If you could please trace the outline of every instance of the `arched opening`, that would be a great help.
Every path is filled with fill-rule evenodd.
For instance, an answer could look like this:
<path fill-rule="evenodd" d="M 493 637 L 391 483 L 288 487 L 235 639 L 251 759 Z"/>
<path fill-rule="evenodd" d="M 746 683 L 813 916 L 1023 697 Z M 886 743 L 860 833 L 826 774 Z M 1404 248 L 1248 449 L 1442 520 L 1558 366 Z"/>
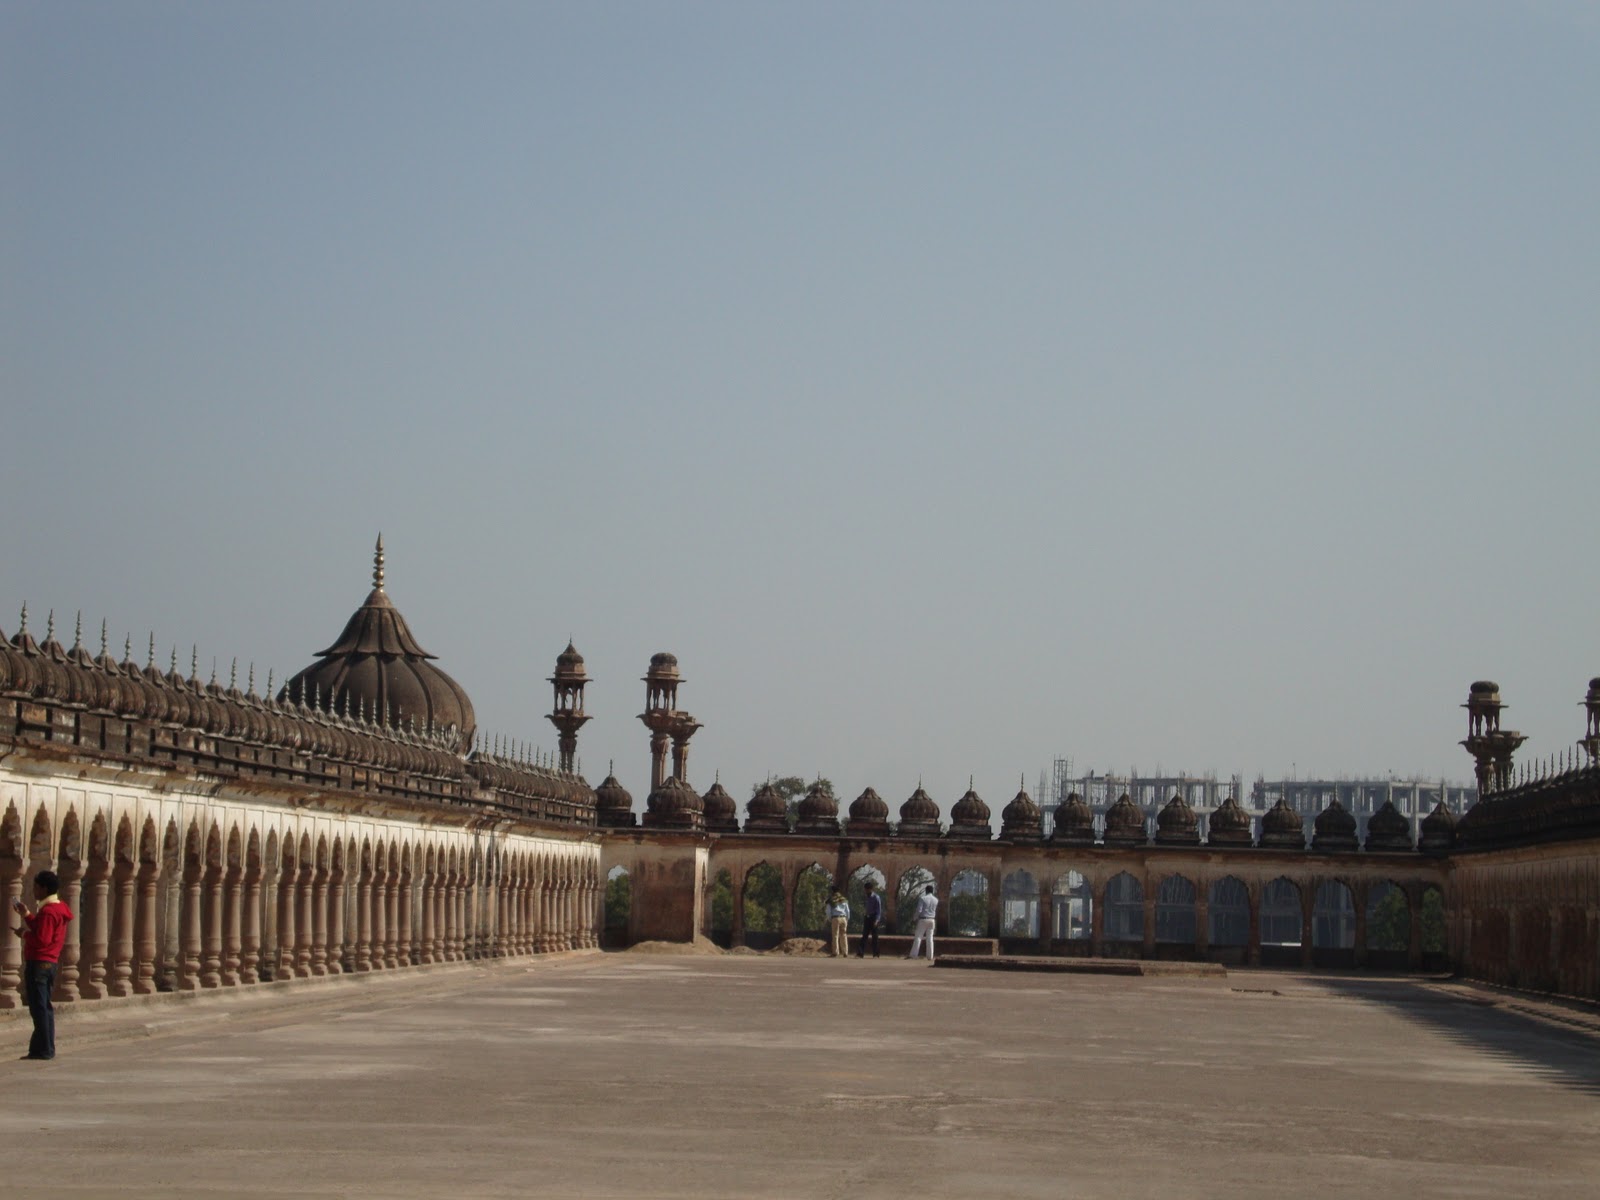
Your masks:
<path fill-rule="evenodd" d="M 1105 894 L 1106 915 L 1104 937 L 1107 943 L 1143 943 L 1143 896 L 1141 883 L 1127 872 L 1120 872 L 1108 882 Z"/>
<path fill-rule="evenodd" d="M 1019 869 L 1006 876 L 1002 882 L 1001 899 L 1000 934 L 1001 938 L 1038 939 L 1040 918 L 1038 882 L 1030 872 Z"/>
<path fill-rule="evenodd" d="M 607 874 L 604 902 L 604 930 L 605 944 L 609 949 L 629 945 L 629 928 L 631 916 L 632 896 L 631 874 L 619 865 L 611 868 Z"/>
<path fill-rule="evenodd" d="M 731 946 L 733 929 L 734 903 L 733 879 L 730 871 L 725 868 L 718 871 L 712 883 L 710 901 L 711 934 L 713 941 L 725 948 Z"/>
<path fill-rule="evenodd" d="M 1318 886 L 1313 898 L 1312 944 L 1317 965 L 1349 966 L 1354 964 L 1355 928 L 1355 909 L 1351 889 L 1340 880 L 1324 880 Z"/>
<path fill-rule="evenodd" d="M 847 896 L 850 906 L 849 931 L 853 933 L 859 933 L 863 931 L 867 895 L 865 886 L 868 881 L 873 882 L 881 902 L 885 896 L 886 880 L 884 874 L 878 869 L 870 865 L 865 865 L 852 872 L 847 884 Z"/>
<path fill-rule="evenodd" d="M 1193 948 L 1196 938 L 1196 890 L 1193 882 L 1179 874 L 1164 877 L 1159 885 L 1156 900 L 1156 912 L 1155 939 L 1158 944 Z"/>
<path fill-rule="evenodd" d="M 1266 885 L 1261 894 L 1260 913 L 1260 935 L 1262 962 L 1266 965 L 1299 965 L 1303 934 L 1303 920 L 1299 887 L 1286 877 L 1278 877 Z"/>
<path fill-rule="evenodd" d="M 813 862 L 800 872 L 794 891 L 794 909 L 795 931 L 797 935 L 827 939 L 826 901 L 832 887 L 832 875 L 819 864 Z"/>
<path fill-rule="evenodd" d="M 780 871 L 763 861 L 746 874 L 743 892 L 744 923 L 746 944 L 757 949 L 770 949 L 780 941 L 784 906 L 784 888 Z"/>
<path fill-rule="evenodd" d="M 969 868 L 958 873 L 952 881 L 949 900 L 948 931 L 951 936 L 972 937 L 985 936 L 988 931 L 988 881 L 981 872 Z"/>
<path fill-rule="evenodd" d="M 1367 895 L 1365 940 L 1368 966 L 1402 968 L 1407 965 L 1410 942 L 1411 917 L 1410 906 L 1404 891 L 1392 881 L 1380 881 L 1369 887 Z"/>
<path fill-rule="evenodd" d="M 1091 886 L 1083 875 L 1076 871 L 1068 871 L 1056 879 L 1052 889 L 1053 911 L 1053 939 L 1078 942 L 1088 945 L 1092 931 L 1093 894 Z"/>
<path fill-rule="evenodd" d="M 1243 948 L 1248 945 L 1250 928 L 1250 909 L 1248 889 L 1242 881 L 1232 875 L 1212 882 L 1208 894 L 1209 944 L 1213 951 L 1225 951 L 1220 957 L 1232 962 L 1243 962 Z"/>
<path fill-rule="evenodd" d="M 917 898 L 923 895 L 927 886 L 934 884 L 935 880 L 931 872 L 920 866 L 915 866 L 902 873 L 896 889 L 895 933 L 908 935 L 912 933 L 916 920 L 915 913 Z"/>

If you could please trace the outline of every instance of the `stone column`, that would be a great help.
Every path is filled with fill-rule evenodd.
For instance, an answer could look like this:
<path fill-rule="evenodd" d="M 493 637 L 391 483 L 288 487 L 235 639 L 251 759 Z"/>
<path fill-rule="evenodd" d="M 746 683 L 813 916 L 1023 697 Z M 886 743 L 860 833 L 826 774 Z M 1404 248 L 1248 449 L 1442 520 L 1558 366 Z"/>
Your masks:
<path fill-rule="evenodd" d="M 357 927 L 355 951 L 355 971 L 366 972 L 372 969 L 371 943 L 372 939 L 372 893 L 374 885 L 374 877 L 371 868 L 364 863 L 359 876 L 357 888 Z"/>
<path fill-rule="evenodd" d="M 258 864 L 246 868 L 243 877 L 243 893 L 240 917 L 240 981 L 244 984 L 253 984 L 259 981 L 259 966 L 261 946 L 262 886 L 262 871 Z"/>
<path fill-rule="evenodd" d="M 1000 928 L 1003 900 L 1003 879 L 998 871 L 986 877 L 986 937 L 997 940 L 1002 932 Z"/>
<path fill-rule="evenodd" d="M 228 868 L 223 881 L 223 949 L 221 969 L 221 982 L 223 986 L 237 986 L 241 980 L 242 950 L 242 927 L 241 912 L 242 890 L 242 872 L 236 864 Z"/>
<path fill-rule="evenodd" d="M 87 960 L 87 969 L 80 981 L 80 993 L 84 998 L 97 999 L 108 995 L 106 980 L 109 938 L 111 890 L 110 885 L 110 864 L 103 859 L 94 859 L 85 877 L 84 899 L 86 911 L 82 936 L 83 955 Z"/>
<path fill-rule="evenodd" d="M 186 991 L 198 990 L 201 985 L 201 971 L 203 959 L 202 938 L 202 901 L 203 879 L 200 863 L 185 863 L 181 883 L 181 907 L 179 919 L 179 943 L 180 953 L 176 986 L 177 990 Z"/>
<path fill-rule="evenodd" d="M 1209 884 L 1202 881 L 1195 884 L 1195 955 L 1201 961 L 1209 960 Z"/>
<path fill-rule="evenodd" d="M 372 970 L 384 970 L 387 964 L 386 943 L 389 936 L 388 913 L 388 871 L 375 869 L 372 878 L 370 903 L 372 920 L 370 958 Z"/>
<path fill-rule="evenodd" d="M 1143 925 L 1141 954 L 1145 959 L 1153 958 L 1156 941 L 1156 909 L 1158 894 L 1157 888 L 1151 886 L 1151 878 L 1146 874 L 1142 881 L 1142 913 Z"/>
<path fill-rule="evenodd" d="M 416 964 L 413 927 L 414 884 L 411 869 L 408 862 L 400 867 L 397 889 L 396 934 L 397 938 L 397 966 L 408 967 Z"/>
<path fill-rule="evenodd" d="M 341 865 L 330 868 L 326 900 L 326 918 L 327 940 L 326 968 L 329 975 L 338 975 L 345 972 L 344 954 L 345 932 L 345 873 Z"/>
<path fill-rule="evenodd" d="M 296 911 L 295 925 L 297 934 L 294 962 L 294 975 L 300 978 L 310 978 L 312 953 L 315 936 L 312 899 L 314 868 L 312 861 L 303 861 L 295 883 Z"/>
<path fill-rule="evenodd" d="M 319 864 L 313 873 L 310 887 L 311 921 L 311 943 L 309 969 L 312 976 L 321 977 L 327 974 L 329 927 L 327 916 L 328 886 L 328 869 Z"/>
<path fill-rule="evenodd" d="M 435 938 L 434 905 L 435 881 L 435 872 L 429 869 L 421 878 L 420 889 L 420 904 L 421 934 L 419 944 L 419 961 L 423 964 L 432 964 L 435 960 L 434 944 Z"/>
<path fill-rule="evenodd" d="M 272 977 L 276 981 L 294 978 L 296 918 L 295 885 L 297 870 L 294 860 L 286 855 L 284 859 L 277 888 L 277 954 Z"/>
<path fill-rule="evenodd" d="M 445 918 L 445 961 L 454 962 L 462 960 L 462 937 L 460 899 L 461 887 L 459 871 L 452 870 L 447 877 L 444 908 Z"/>
<path fill-rule="evenodd" d="M 397 969 L 400 964 L 398 951 L 399 937 L 399 872 L 391 856 L 384 882 L 384 965 L 386 969 Z"/>
<path fill-rule="evenodd" d="M 1301 886 L 1300 893 L 1302 909 L 1302 917 L 1301 966 L 1306 967 L 1313 966 L 1313 914 L 1315 899 L 1315 888 L 1310 882 Z"/>
<path fill-rule="evenodd" d="M 203 988 L 218 988 L 222 984 L 223 926 L 222 868 L 215 864 L 207 867 L 201 877 L 201 915 L 202 955 L 200 983 Z"/>
<path fill-rule="evenodd" d="M 1048 880 L 1041 879 L 1038 885 L 1038 917 L 1037 952 L 1042 955 L 1049 955 L 1052 950 L 1054 920 L 1053 905 L 1053 886 Z"/>
<path fill-rule="evenodd" d="M 59 964 L 59 972 L 54 993 L 54 1000 L 69 1002 L 78 999 L 80 994 L 79 983 L 80 933 L 79 922 L 74 920 L 67 923 Z M 63 859 L 58 866 L 59 894 L 70 910 L 77 914 L 81 905 L 81 890 L 82 868 L 79 861 Z"/>
<path fill-rule="evenodd" d="M 21 899 L 23 865 L 20 856 L 10 855 L 0 858 L 0 899 L 8 916 L 5 929 L 0 929 L 0 1008 L 22 1008 L 21 992 L 23 963 L 22 941 L 10 932 L 13 927 L 10 917 L 13 904 Z"/>
<path fill-rule="evenodd" d="M 1249 927 L 1247 947 L 1247 965 L 1258 967 L 1261 963 L 1261 901 L 1259 884 L 1247 887 Z"/>
<path fill-rule="evenodd" d="M 159 894 L 160 864 L 155 862 L 142 862 L 137 870 L 137 896 L 134 951 L 135 969 L 132 978 L 132 989 L 135 994 L 152 994 L 157 991 L 156 977 L 156 965 L 158 953 L 157 922 L 160 899 Z"/>
<path fill-rule="evenodd" d="M 110 976 L 108 983 L 108 993 L 112 996 L 120 997 L 132 994 L 133 986 L 135 909 L 137 901 L 135 868 L 131 862 L 117 861 L 113 875 L 115 899 L 112 939 Z"/>
<path fill-rule="evenodd" d="M 445 962 L 444 898 L 446 889 L 442 868 L 436 867 L 434 872 L 430 875 L 429 889 L 431 937 L 431 961 L 435 963 Z"/>

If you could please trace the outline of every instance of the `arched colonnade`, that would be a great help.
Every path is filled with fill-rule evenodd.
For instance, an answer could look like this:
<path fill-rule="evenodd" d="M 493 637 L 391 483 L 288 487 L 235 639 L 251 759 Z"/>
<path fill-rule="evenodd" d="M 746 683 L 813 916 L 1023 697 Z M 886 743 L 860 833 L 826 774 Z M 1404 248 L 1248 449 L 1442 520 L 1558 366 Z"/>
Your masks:
<path fill-rule="evenodd" d="M 64 1001 L 246 985 L 263 982 L 598 947 L 602 890 L 596 841 L 531 835 L 501 820 L 456 825 L 251 806 L 204 796 L 150 797 L 25 785 L 0 792 L 0 904 L 31 895 L 30 880 L 42 868 L 58 872 L 62 897 L 74 912 L 58 974 L 57 998 Z M 0 1007 L 16 1005 L 22 964 L 19 939 L 0 939 Z"/>

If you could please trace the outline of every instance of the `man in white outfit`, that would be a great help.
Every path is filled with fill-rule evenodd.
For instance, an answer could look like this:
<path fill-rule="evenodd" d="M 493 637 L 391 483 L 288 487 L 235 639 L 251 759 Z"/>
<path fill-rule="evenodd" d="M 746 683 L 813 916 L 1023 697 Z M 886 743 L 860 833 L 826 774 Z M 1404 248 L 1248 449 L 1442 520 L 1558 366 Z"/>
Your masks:
<path fill-rule="evenodd" d="M 934 958 L 934 938 L 935 920 L 938 904 L 934 886 L 930 884 L 926 888 L 924 894 L 918 898 L 915 911 L 914 939 L 910 951 L 906 957 L 911 960 L 917 957 L 925 939 L 927 950 L 927 957 L 931 963 Z"/>

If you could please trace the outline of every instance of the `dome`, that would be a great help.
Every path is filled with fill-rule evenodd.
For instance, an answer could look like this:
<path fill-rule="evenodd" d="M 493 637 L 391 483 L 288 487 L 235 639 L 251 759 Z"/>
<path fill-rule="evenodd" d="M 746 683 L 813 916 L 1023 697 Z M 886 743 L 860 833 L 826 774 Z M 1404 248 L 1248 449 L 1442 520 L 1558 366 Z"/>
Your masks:
<path fill-rule="evenodd" d="M 788 833 L 787 806 L 783 796 L 769 783 L 763 785 L 747 804 L 745 833 Z"/>
<path fill-rule="evenodd" d="M 1128 794 L 1124 793 L 1107 812 L 1104 839 L 1106 845 L 1123 845 L 1144 844 L 1147 840 L 1144 812 L 1134 804 Z"/>
<path fill-rule="evenodd" d="M 920 785 L 902 805 L 899 812 L 898 833 L 902 836 L 937 836 L 940 831 L 940 811 L 937 805 Z"/>
<path fill-rule="evenodd" d="M 587 681 L 584 657 L 575 648 L 570 639 L 566 649 L 558 655 L 554 675 L 550 682 L 570 682 Z"/>
<path fill-rule="evenodd" d="M 1239 804 L 1235 796 L 1229 796 L 1221 806 L 1211 814 L 1208 823 L 1208 845 L 1251 846 L 1253 838 L 1250 816 Z"/>
<path fill-rule="evenodd" d="M 1175 793 L 1157 814 L 1155 840 L 1158 844 L 1175 845 L 1198 845 L 1200 841 L 1197 816 L 1180 793 Z"/>
<path fill-rule="evenodd" d="M 951 822 L 946 836 L 961 838 L 980 838 L 986 841 L 992 837 L 989 808 L 974 790 L 969 779 L 969 788 L 955 803 L 951 812 Z"/>
<path fill-rule="evenodd" d="M 798 830 L 802 832 L 838 835 L 838 802 L 824 787 L 819 779 L 808 791 L 798 805 Z"/>
<path fill-rule="evenodd" d="M 1419 848 L 1425 850 L 1447 850 L 1453 846 L 1456 838 L 1457 817 L 1444 805 L 1442 799 L 1431 812 L 1421 821 L 1420 828 Z"/>
<path fill-rule="evenodd" d="M 1302 818 L 1281 799 L 1262 817 L 1262 829 L 1259 845 L 1264 848 L 1293 849 L 1300 850 L 1305 848 L 1305 836 Z"/>
<path fill-rule="evenodd" d="M 678 660 L 674 654 L 666 652 L 662 652 L 652 655 L 647 672 L 647 679 L 675 679 L 679 678 Z"/>
<path fill-rule="evenodd" d="M 1404 816 L 1400 814 L 1391 800 L 1387 802 L 1368 819 L 1366 849 L 1370 851 L 1410 851 L 1413 847 L 1410 827 Z"/>
<path fill-rule="evenodd" d="M 737 803 L 733 796 L 724 789 L 718 778 L 702 798 L 702 804 L 707 830 L 718 832 L 738 832 Z"/>
<path fill-rule="evenodd" d="M 1344 809 L 1335 795 L 1315 819 L 1312 847 L 1317 850 L 1334 851 L 1351 851 L 1359 849 L 1359 840 L 1357 834 L 1358 823 L 1354 815 Z"/>
<path fill-rule="evenodd" d="M 456 728 L 458 749 L 463 753 L 470 747 L 476 726 L 472 703 L 459 684 L 430 661 L 435 657 L 418 645 L 406 622 L 384 591 L 384 558 L 381 536 L 375 551 L 374 588 L 333 645 L 317 654 L 321 660 L 290 678 L 279 697 L 317 704 L 329 710 L 361 711 L 364 706 L 386 725 L 404 725 L 414 722 L 419 727 Z"/>
<path fill-rule="evenodd" d="M 888 819 L 889 811 L 887 803 L 869 786 L 851 803 L 846 829 L 852 836 L 883 836 L 889 834 Z"/>
<path fill-rule="evenodd" d="M 613 770 L 596 789 L 597 820 L 600 825 L 610 827 L 632 827 L 637 819 L 632 811 L 633 799 L 631 795 L 615 776 Z"/>
<path fill-rule="evenodd" d="M 1042 841 L 1042 816 L 1038 807 L 1022 787 L 1002 811 L 1001 839 L 1012 841 Z"/>
<path fill-rule="evenodd" d="M 1091 844 L 1095 837 L 1093 813 L 1078 793 L 1072 792 L 1055 809 L 1052 841 L 1068 843 Z"/>
<path fill-rule="evenodd" d="M 702 799 L 686 782 L 669 775 L 647 798 L 647 810 L 642 823 L 645 827 L 697 831 L 704 828 L 704 813 Z"/>

